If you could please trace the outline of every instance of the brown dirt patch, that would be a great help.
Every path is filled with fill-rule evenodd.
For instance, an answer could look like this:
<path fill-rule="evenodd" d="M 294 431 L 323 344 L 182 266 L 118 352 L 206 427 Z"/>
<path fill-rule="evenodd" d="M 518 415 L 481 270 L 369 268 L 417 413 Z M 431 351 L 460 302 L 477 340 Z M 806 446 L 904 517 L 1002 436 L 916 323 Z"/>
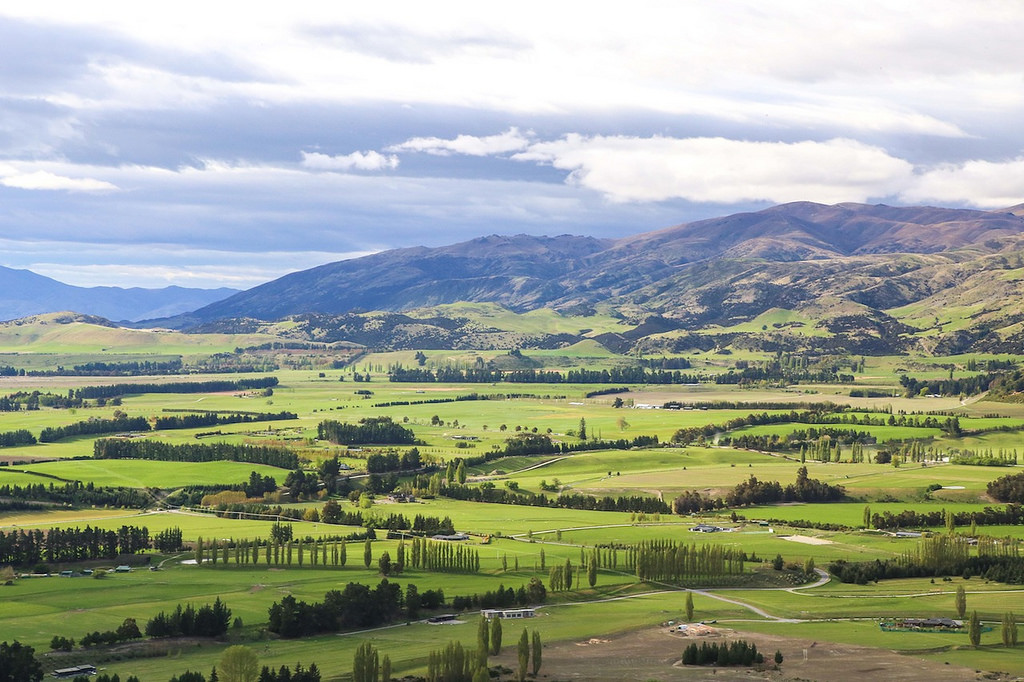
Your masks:
<path fill-rule="evenodd" d="M 718 629 L 716 641 L 744 639 L 753 643 L 769 657 L 777 650 L 783 651 L 784 661 L 780 671 L 737 668 L 725 669 L 686 667 L 679 665 L 683 648 L 692 641 L 669 628 L 662 627 L 641 630 L 605 638 L 557 643 L 544 646 L 541 680 L 592 680 L 596 682 L 666 680 L 826 680 L 830 682 L 866 682 L 871 680 L 948 682 L 983 679 L 973 669 L 945 665 L 885 650 L 852 645 Z M 516 670 L 515 647 L 509 646 L 496 661 Z"/>

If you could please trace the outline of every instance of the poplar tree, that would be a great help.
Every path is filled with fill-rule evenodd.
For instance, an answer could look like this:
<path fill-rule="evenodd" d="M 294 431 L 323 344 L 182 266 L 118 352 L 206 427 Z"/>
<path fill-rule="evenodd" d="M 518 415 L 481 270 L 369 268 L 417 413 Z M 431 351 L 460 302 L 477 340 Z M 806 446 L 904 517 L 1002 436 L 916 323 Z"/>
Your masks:
<path fill-rule="evenodd" d="M 955 605 L 957 616 L 958 618 L 963 619 L 966 612 L 966 594 L 962 585 L 958 585 L 956 589 L 955 598 Z"/>
<path fill-rule="evenodd" d="M 541 667 L 542 659 L 542 647 L 540 633 L 535 629 L 532 634 L 532 672 L 535 678 L 537 676 Z"/>
<path fill-rule="evenodd" d="M 501 618 L 499 617 L 492 618 L 490 636 L 490 651 L 491 655 L 497 655 L 500 653 L 502 640 L 502 633 Z"/>
<path fill-rule="evenodd" d="M 971 645 L 976 648 L 980 645 L 981 633 L 981 625 L 976 610 L 973 610 L 968 625 L 968 634 Z"/>
<path fill-rule="evenodd" d="M 518 678 L 519 682 L 524 682 L 528 671 L 530 651 L 530 643 L 527 629 L 524 627 L 517 646 L 518 670 Z"/>
<path fill-rule="evenodd" d="M 486 667 L 487 663 L 487 658 L 489 650 L 489 625 L 486 617 L 481 616 L 478 626 L 477 639 L 477 660 L 478 666 Z"/>

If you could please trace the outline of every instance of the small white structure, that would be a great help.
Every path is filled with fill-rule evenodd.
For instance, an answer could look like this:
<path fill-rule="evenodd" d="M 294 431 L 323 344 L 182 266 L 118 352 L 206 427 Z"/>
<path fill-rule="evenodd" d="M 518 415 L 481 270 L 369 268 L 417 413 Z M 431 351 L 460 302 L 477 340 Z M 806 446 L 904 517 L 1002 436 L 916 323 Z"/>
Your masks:
<path fill-rule="evenodd" d="M 482 609 L 480 614 L 489 620 L 494 618 L 509 619 L 514 619 L 531 618 L 535 617 L 535 609 L 531 608 L 519 608 L 517 609 Z"/>

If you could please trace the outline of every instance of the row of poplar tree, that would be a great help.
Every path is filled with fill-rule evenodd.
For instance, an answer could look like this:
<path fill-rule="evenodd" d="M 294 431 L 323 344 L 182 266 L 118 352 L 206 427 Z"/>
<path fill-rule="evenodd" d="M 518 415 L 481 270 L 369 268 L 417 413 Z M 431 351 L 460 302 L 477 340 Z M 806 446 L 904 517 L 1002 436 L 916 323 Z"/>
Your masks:
<path fill-rule="evenodd" d="M 458 641 L 449 642 L 444 648 L 430 651 L 428 658 L 426 682 L 489 682 L 488 656 L 500 654 L 502 646 L 502 620 L 498 616 L 491 619 L 481 617 L 478 626 L 476 649 L 467 649 Z M 352 682 L 387 682 L 391 680 L 392 668 L 390 657 L 386 654 L 382 654 L 369 642 L 365 642 L 356 649 L 353 660 Z M 535 630 L 531 633 L 524 627 L 517 644 L 517 657 L 518 661 L 517 680 L 524 682 L 528 673 L 536 677 L 540 670 L 542 662 L 542 644 L 539 632 Z"/>

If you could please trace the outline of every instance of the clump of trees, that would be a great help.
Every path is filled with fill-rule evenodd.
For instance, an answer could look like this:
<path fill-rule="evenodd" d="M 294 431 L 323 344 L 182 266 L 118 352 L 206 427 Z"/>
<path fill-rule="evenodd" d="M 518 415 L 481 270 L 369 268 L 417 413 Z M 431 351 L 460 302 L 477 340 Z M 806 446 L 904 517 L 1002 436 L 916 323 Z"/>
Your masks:
<path fill-rule="evenodd" d="M 300 601 L 289 595 L 270 606 L 268 630 L 285 638 L 302 637 L 320 633 L 374 626 L 389 622 L 400 613 L 403 595 L 398 584 L 390 582 L 385 578 L 373 589 L 358 583 L 350 583 L 341 591 L 333 590 L 326 593 L 323 601 L 310 604 Z"/>
<path fill-rule="evenodd" d="M 213 604 L 206 604 L 196 609 L 191 603 L 183 607 L 179 603 L 171 614 L 161 612 L 147 622 L 144 630 L 146 635 L 152 637 L 169 637 L 184 636 L 217 637 L 226 634 L 230 623 L 231 611 L 218 596 Z"/>
<path fill-rule="evenodd" d="M 87 634 L 80 639 L 81 646 L 88 648 L 93 646 L 114 644 L 119 642 L 128 641 L 141 638 L 142 634 L 134 618 L 126 618 L 116 630 L 110 630 L 102 632 L 96 631 Z M 51 648 L 53 648 L 54 641 L 51 641 Z M 74 640 L 66 640 L 65 644 Z"/>
<path fill-rule="evenodd" d="M 673 501 L 673 508 L 676 513 L 681 514 L 732 507 L 783 502 L 830 502 L 842 500 L 845 496 L 845 487 L 829 485 L 817 479 L 809 479 L 807 467 L 799 467 L 795 482 L 784 487 L 778 481 L 761 481 L 752 475 L 748 480 L 737 485 L 723 498 L 711 498 L 692 491 L 685 492 Z"/>
<path fill-rule="evenodd" d="M 999 501 L 1020 504 L 1024 503 L 1024 472 L 1007 475 L 990 482 L 987 486 L 987 491 L 990 496 Z"/>
<path fill-rule="evenodd" d="M 476 594 L 452 597 L 452 608 L 457 611 L 470 609 L 503 608 L 514 606 L 525 606 L 544 603 L 547 597 L 547 590 L 539 578 L 533 577 L 526 586 L 522 585 L 517 589 L 506 587 L 502 584 L 495 590 L 487 591 L 482 594 Z"/>
<path fill-rule="evenodd" d="M 318 439 L 338 444 L 352 445 L 357 444 L 416 444 L 414 432 L 393 421 L 391 417 L 365 417 L 356 424 L 331 420 L 323 420 L 318 426 Z"/>
<path fill-rule="evenodd" d="M 25 429 L 19 429 L 14 431 L 0 432 L 0 447 L 13 447 L 23 445 L 31 445 L 37 442 L 32 433 Z"/>
<path fill-rule="evenodd" d="M 691 665 L 704 666 L 708 665 L 725 666 L 748 666 L 760 665 L 764 663 L 764 655 L 757 651 L 756 645 L 745 640 L 739 640 L 729 643 L 710 643 L 704 642 L 699 646 L 694 642 L 684 649 L 682 660 L 683 665 Z"/>

